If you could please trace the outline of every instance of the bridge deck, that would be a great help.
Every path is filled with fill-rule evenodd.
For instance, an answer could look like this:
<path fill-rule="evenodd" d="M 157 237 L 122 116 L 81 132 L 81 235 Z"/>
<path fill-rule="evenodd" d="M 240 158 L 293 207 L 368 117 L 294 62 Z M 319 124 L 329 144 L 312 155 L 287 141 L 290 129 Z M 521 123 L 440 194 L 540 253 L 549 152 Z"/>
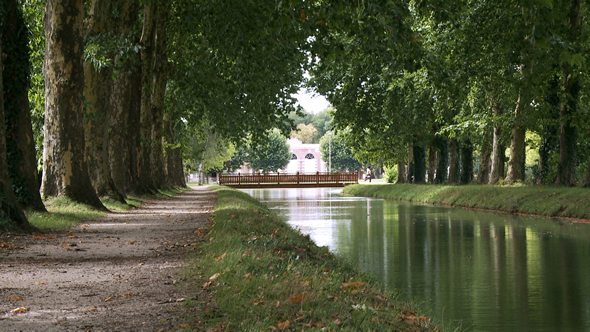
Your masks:
<path fill-rule="evenodd" d="M 239 174 L 235 175 L 219 174 L 219 184 L 239 188 L 283 188 L 316 187 L 341 187 L 349 184 L 358 183 L 358 172 L 349 172 L 321 173 L 320 172 L 313 174 L 253 174 L 243 175 Z"/>

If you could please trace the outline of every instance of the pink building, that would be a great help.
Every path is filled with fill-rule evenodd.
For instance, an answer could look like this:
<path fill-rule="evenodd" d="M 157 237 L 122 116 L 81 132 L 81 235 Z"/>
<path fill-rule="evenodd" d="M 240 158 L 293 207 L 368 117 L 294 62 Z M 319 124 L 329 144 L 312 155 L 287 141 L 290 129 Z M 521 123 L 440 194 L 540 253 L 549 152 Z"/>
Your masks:
<path fill-rule="evenodd" d="M 322 160 L 320 150 L 320 144 L 303 144 L 298 138 L 292 138 L 287 140 L 292 157 L 286 169 L 281 170 L 281 173 L 288 173 L 293 174 L 299 172 L 300 174 L 322 172 L 327 172 L 327 168 L 326 163 Z"/>

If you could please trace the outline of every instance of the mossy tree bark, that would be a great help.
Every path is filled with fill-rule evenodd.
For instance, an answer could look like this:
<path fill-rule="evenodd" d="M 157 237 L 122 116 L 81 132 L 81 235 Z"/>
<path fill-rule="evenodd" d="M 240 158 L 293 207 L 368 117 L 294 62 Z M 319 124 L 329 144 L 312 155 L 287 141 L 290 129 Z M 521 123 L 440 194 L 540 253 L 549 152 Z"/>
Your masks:
<path fill-rule="evenodd" d="M 90 59 L 84 63 L 85 85 L 84 94 L 86 107 L 85 112 L 86 158 L 88 164 L 89 174 L 93 187 L 99 196 L 107 196 L 125 204 L 125 197 L 122 191 L 116 187 L 110 173 L 109 160 L 109 133 L 113 128 L 108 127 L 112 109 L 110 95 L 112 88 L 113 67 L 103 65 L 97 68 Z M 91 41 L 96 38 L 100 39 L 108 33 L 112 34 L 115 23 L 112 16 L 113 4 L 111 0 L 93 0 L 89 12 L 89 16 L 86 22 L 86 39 Z"/>
<path fill-rule="evenodd" d="M 113 80 L 111 94 L 111 116 L 109 120 L 110 131 L 109 136 L 109 164 L 111 174 L 115 187 L 123 191 L 125 195 L 132 189 L 131 184 L 137 181 L 137 166 L 134 162 L 135 150 L 134 144 L 139 145 L 139 140 L 134 138 L 133 135 L 137 136 L 138 129 L 132 127 L 134 122 L 139 124 L 139 100 L 133 96 L 141 95 L 141 85 L 132 77 L 139 72 L 139 58 L 134 59 L 131 52 L 125 51 L 114 58 L 115 76 Z M 133 36 L 132 29 L 134 24 L 138 18 L 139 10 L 139 3 L 134 0 L 117 1 L 119 16 L 115 29 L 122 38 L 129 40 L 131 44 L 138 44 L 140 38 Z M 137 117 L 131 115 L 137 113 Z M 131 174 L 135 176 L 131 180 Z"/>
<path fill-rule="evenodd" d="M 106 210 L 93 188 L 88 173 L 88 167 L 85 158 L 85 143 L 83 119 L 83 99 L 84 79 L 83 56 L 84 49 L 83 38 L 84 0 L 48 0 L 44 19 L 46 38 L 44 70 L 46 87 L 45 110 L 43 173 L 41 192 L 46 196 L 66 196 L 78 202 L 86 204 L 102 210 Z"/>
<path fill-rule="evenodd" d="M 22 207 L 29 208 L 39 211 L 46 211 L 39 192 L 39 177 L 37 169 L 37 161 L 28 95 L 30 72 L 28 31 L 18 1 L 14 0 L 7 0 L 5 3 L 6 19 L 0 32 L 2 35 L 3 51 L 7 56 L 4 62 L 3 79 L 4 101 L 6 128 L 6 145 L 8 161 L 8 169 L 11 181 L 17 200 Z"/>
<path fill-rule="evenodd" d="M 21 229 L 30 231 L 32 228 L 22 210 L 18 205 L 12 189 L 8 172 L 8 166 L 6 150 L 6 137 L 4 115 L 4 100 L 3 93 L 0 93 L 0 231 L 7 231 L 17 229 Z M 0 70 L 0 91 L 3 91 L 2 78 L 2 70 Z M 0 54 L 2 54 L 2 41 L 0 37 Z M 0 69 L 3 65 L 2 56 L 0 56 Z M 0 12 L 0 23 L 2 25 L 3 16 Z M 2 4 L 0 4 L 0 11 L 2 10 Z"/>
<path fill-rule="evenodd" d="M 153 80 L 153 94 L 151 100 L 152 119 L 151 138 L 152 145 L 151 158 L 152 169 L 155 187 L 160 190 L 165 184 L 165 163 L 163 143 L 164 135 L 164 108 L 167 77 L 167 41 L 166 28 L 168 19 L 169 1 L 160 1 L 156 13 L 156 20 L 154 40 L 154 52 L 153 59 L 154 63 Z"/>
<path fill-rule="evenodd" d="M 153 116 L 152 101 L 154 91 L 153 79 L 154 81 L 154 59 L 156 28 L 157 10 L 157 4 L 154 0 L 144 5 L 144 12 L 142 36 L 140 42 L 143 47 L 141 52 L 142 72 L 141 83 L 142 87 L 141 94 L 141 106 L 140 117 L 141 131 L 140 129 L 141 148 L 138 155 L 139 163 L 138 168 L 139 182 L 136 191 L 141 194 L 146 193 L 153 193 L 157 191 L 153 175 L 152 154 L 153 145 L 152 138 L 154 120 Z"/>

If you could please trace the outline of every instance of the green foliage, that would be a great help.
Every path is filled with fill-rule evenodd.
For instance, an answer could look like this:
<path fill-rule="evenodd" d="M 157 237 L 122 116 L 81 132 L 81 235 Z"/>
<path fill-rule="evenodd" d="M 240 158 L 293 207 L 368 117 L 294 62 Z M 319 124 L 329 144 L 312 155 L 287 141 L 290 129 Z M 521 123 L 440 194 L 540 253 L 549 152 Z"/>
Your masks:
<path fill-rule="evenodd" d="M 178 88 L 172 91 L 176 105 L 191 126 L 206 118 L 213 132 L 237 144 L 250 134 L 256 142 L 269 129 L 277 127 L 286 135 L 293 127 L 288 117 L 289 113 L 295 111 L 294 100 L 291 95 L 296 93 L 303 78 L 303 69 L 301 65 L 307 58 L 304 47 L 310 32 L 299 18 L 301 7 L 309 4 L 296 1 L 260 1 L 254 2 L 233 0 L 223 2 L 207 0 L 174 2 L 172 6 L 169 39 L 171 72 L 170 78 Z"/>
<path fill-rule="evenodd" d="M 398 169 L 397 165 L 392 165 L 394 166 L 384 166 L 385 173 L 384 178 L 387 183 L 394 183 L 397 181 L 398 175 Z"/>
<path fill-rule="evenodd" d="M 267 136 L 266 139 L 260 142 L 251 142 L 249 149 L 249 154 L 247 160 L 255 171 L 260 170 L 264 172 L 275 172 L 286 167 L 291 159 L 291 154 L 287 142 L 287 138 L 283 136 L 278 129 L 274 129 L 267 132 Z"/>
<path fill-rule="evenodd" d="M 355 157 L 343 132 L 339 132 L 335 134 L 329 132 L 320 139 L 320 151 L 323 159 L 327 164 L 330 158 L 331 162 L 332 171 L 352 171 L 360 169 L 361 164 Z"/>
<path fill-rule="evenodd" d="M 291 138 L 296 138 L 300 140 L 305 144 L 310 144 L 316 141 L 319 132 L 313 124 L 306 124 L 302 123 L 297 125 L 296 130 L 291 132 Z"/>

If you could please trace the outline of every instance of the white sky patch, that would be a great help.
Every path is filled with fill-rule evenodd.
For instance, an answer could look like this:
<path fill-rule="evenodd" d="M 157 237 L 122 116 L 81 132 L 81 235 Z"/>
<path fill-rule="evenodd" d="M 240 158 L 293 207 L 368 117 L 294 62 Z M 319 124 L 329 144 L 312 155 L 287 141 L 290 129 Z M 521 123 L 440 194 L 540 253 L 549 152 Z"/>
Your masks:
<path fill-rule="evenodd" d="M 302 106 L 306 111 L 311 113 L 316 114 L 320 112 L 329 107 L 330 107 L 330 103 L 326 99 L 324 96 L 316 94 L 308 90 L 304 89 L 300 89 L 296 95 L 291 95 L 297 99 L 297 104 Z"/>

